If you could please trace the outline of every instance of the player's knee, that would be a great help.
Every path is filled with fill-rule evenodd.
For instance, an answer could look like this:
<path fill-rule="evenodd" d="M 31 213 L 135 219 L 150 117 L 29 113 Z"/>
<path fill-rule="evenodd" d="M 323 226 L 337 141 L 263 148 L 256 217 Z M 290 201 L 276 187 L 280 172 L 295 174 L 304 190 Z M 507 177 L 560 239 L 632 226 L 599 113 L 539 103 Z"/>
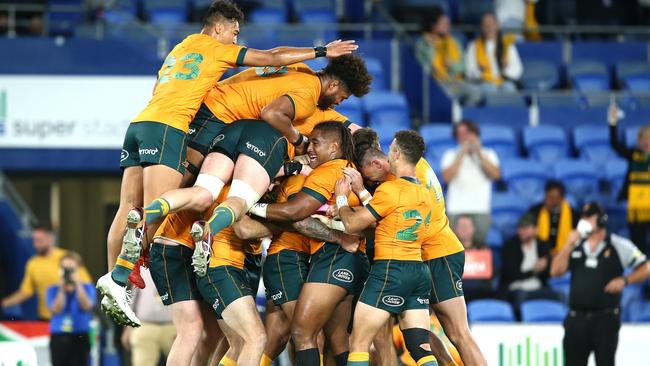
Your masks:
<path fill-rule="evenodd" d="M 429 331 L 425 329 L 421 328 L 410 328 L 402 330 L 406 347 L 413 358 L 416 361 L 428 356 L 432 356 L 431 347 L 429 341 Z"/>
<path fill-rule="evenodd" d="M 250 347 L 254 348 L 255 349 L 261 349 L 263 350 L 266 345 L 267 341 L 267 336 L 264 330 L 263 329 L 260 331 L 252 332 L 248 334 L 245 340 L 246 344 Z"/>
<path fill-rule="evenodd" d="M 238 179 L 234 179 L 231 184 L 231 187 L 227 198 L 238 198 L 244 202 L 244 211 L 246 212 L 260 199 L 260 195 L 251 185 L 244 181 Z"/>
<path fill-rule="evenodd" d="M 464 343 L 469 335 L 470 337 L 469 329 L 461 325 L 453 323 L 453 325 L 445 327 L 444 330 L 445 334 L 450 341 L 454 344 Z"/>
<path fill-rule="evenodd" d="M 207 204 L 207 207 L 199 207 L 203 210 L 207 210 L 210 206 L 217 198 L 220 194 L 225 184 L 222 180 L 215 176 L 207 174 L 200 174 L 196 179 L 194 186 L 202 188 L 201 190 L 196 190 L 202 192 L 197 194 L 193 197 L 198 205 L 204 204 L 203 205 Z M 197 209 L 199 208 L 197 205 Z"/>

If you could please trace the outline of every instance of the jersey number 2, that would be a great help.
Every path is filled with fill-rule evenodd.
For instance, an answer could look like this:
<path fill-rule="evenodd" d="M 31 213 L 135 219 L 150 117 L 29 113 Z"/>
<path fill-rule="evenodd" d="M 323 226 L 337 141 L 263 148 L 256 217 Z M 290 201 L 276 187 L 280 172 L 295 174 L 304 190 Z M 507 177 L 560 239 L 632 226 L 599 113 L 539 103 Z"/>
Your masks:
<path fill-rule="evenodd" d="M 403 216 L 405 220 L 415 219 L 416 221 L 413 225 L 409 227 L 399 231 L 396 234 L 396 239 L 406 241 L 417 241 L 418 237 L 417 231 L 422 224 L 422 217 L 417 210 L 410 210 L 403 213 Z M 424 221 L 425 227 L 431 219 L 431 213 L 429 213 Z"/>
<path fill-rule="evenodd" d="M 199 65 L 203 62 L 203 55 L 196 53 L 188 53 L 180 58 L 180 61 L 183 62 L 183 68 L 189 70 L 186 72 L 177 72 L 171 75 L 171 70 L 176 63 L 176 58 L 173 56 L 168 56 L 162 66 L 163 71 L 161 74 L 158 84 L 165 84 L 172 78 L 180 80 L 192 80 L 198 77 L 200 73 Z"/>

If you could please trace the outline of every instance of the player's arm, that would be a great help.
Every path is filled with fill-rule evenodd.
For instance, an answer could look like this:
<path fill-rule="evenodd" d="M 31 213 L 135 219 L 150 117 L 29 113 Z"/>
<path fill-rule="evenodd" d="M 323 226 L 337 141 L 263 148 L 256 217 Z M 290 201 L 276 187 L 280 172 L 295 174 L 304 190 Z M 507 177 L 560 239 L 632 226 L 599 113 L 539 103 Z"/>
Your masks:
<path fill-rule="evenodd" d="M 321 201 L 301 191 L 296 194 L 294 199 L 283 203 L 274 203 L 270 204 L 258 203 L 253 206 L 249 212 L 257 216 L 276 221 L 299 221 L 305 219 L 318 210 L 323 204 Z"/>
<path fill-rule="evenodd" d="M 307 138 L 301 134 L 292 124 L 295 116 L 295 107 L 292 99 L 287 95 L 283 95 L 273 101 L 263 108 L 261 112 L 261 118 L 284 136 L 291 143 L 298 146 L 307 142 Z"/>
<path fill-rule="evenodd" d="M 573 250 L 580 239 L 580 234 L 576 231 L 578 230 L 574 230 L 569 233 L 567 240 L 565 244 L 560 251 L 553 259 L 551 263 L 550 274 L 552 277 L 556 277 L 561 276 L 569 269 L 570 255 Z"/>
<path fill-rule="evenodd" d="M 313 48 L 307 47 L 278 47 L 268 50 L 247 49 L 243 61 L 243 65 L 248 66 L 282 66 L 301 62 L 319 57 L 338 57 L 344 55 L 350 54 L 358 48 L 354 40 L 340 41 L 342 40 L 336 40 L 323 47 L 317 47 Z"/>
<path fill-rule="evenodd" d="M 237 237 L 243 240 L 253 240 L 271 236 L 274 234 L 284 230 L 285 229 L 268 221 L 263 221 L 244 215 L 240 220 L 233 224 L 233 228 Z"/>
<path fill-rule="evenodd" d="M 347 233 L 360 233 L 373 224 L 379 219 L 372 213 L 368 207 L 360 207 L 354 210 L 350 207 L 349 207 L 347 198 L 351 191 L 350 179 L 347 176 L 338 180 L 335 187 L 336 203 L 338 210 L 338 215 L 344 226 Z"/>

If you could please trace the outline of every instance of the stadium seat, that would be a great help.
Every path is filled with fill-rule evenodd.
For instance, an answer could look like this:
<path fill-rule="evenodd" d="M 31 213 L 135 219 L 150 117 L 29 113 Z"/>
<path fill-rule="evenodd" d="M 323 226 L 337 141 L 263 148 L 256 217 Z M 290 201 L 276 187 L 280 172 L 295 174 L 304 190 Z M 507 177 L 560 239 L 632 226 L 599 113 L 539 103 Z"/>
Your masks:
<path fill-rule="evenodd" d="M 647 44 L 645 42 L 630 42 L 594 41 L 573 41 L 571 53 L 573 60 L 598 60 L 612 69 L 617 62 L 628 61 L 634 61 L 647 62 Z"/>
<path fill-rule="evenodd" d="M 632 322 L 641 322 L 645 323 L 650 322 L 650 301 L 636 301 L 631 303 L 628 308 L 629 314 L 629 320 Z"/>
<path fill-rule="evenodd" d="M 486 147 L 494 149 L 500 159 L 505 159 L 515 157 L 519 155 L 519 151 L 518 142 L 514 131 L 510 126 L 486 125 L 481 127 L 481 131 L 480 135 L 482 145 Z"/>
<path fill-rule="evenodd" d="M 373 77 L 371 89 L 374 90 L 387 90 L 388 86 L 385 76 L 386 73 L 384 72 L 383 67 L 380 61 L 376 58 L 368 57 L 364 58 L 367 68 L 369 72 Z"/>
<path fill-rule="evenodd" d="M 609 90 L 609 76 L 607 66 L 603 63 L 599 61 L 590 61 L 585 60 L 581 61 L 575 61 L 568 66 L 568 75 L 573 84 L 575 89 L 583 92 L 602 91 Z"/>
<path fill-rule="evenodd" d="M 430 163 L 434 162 L 438 164 L 443 154 L 447 149 L 454 148 L 457 144 L 452 135 L 452 126 L 449 124 L 433 124 L 427 124 L 420 127 L 420 133 L 425 141 L 426 149 L 425 148 L 427 159 Z"/>
<path fill-rule="evenodd" d="M 253 10 L 248 17 L 251 23 L 262 24 L 285 24 L 288 20 L 286 11 L 284 9 L 276 8 L 258 8 Z"/>
<path fill-rule="evenodd" d="M 578 126 L 574 129 L 573 136 L 574 145 L 579 154 L 580 157 L 591 162 L 597 166 L 600 172 L 604 173 L 604 165 L 610 160 L 615 157 L 615 153 L 610 145 L 609 138 L 609 131 L 607 126 Z"/>
<path fill-rule="evenodd" d="M 180 2 L 172 0 L 144 0 L 143 5 L 151 23 L 158 24 L 166 26 L 172 24 L 181 24 L 187 22 L 187 4 L 184 2 Z"/>
<path fill-rule="evenodd" d="M 408 104 L 405 95 L 401 93 L 386 91 L 374 91 L 363 97 L 364 106 L 368 114 L 374 114 L 389 110 L 397 110 L 402 111 L 408 114 Z"/>
<path fill-rule="evenodd" d="M 628 76 L 623 79 L 623 84 L 627 90 L 629 90 L 632 92 L 650 92 L 650 72 L 649 74 Z"/>
<path fill-rule="evenodd" d="M 537 300 L 532 300 L 524 301 L 521 306 L 521 314 L 523 322 L 548 323 L 558 323 L 563 321 L 566 316 L 568 310 L 566 306 L 560 302 L 552 300 L 539 299 Z"/>
<path fill-rule="evenodd" d="M 568 298 L 570 289 L 571 281 L 571 272 L 567 271 L 565 274 L 559 277 L 550 277 L 548 280 L 548 286 L 553 290 L 564 295 L 565 302 L 568 302 Z"/>
<path fill-rule="evenodd" d="M 466 24 L 479 24 L 482 16 L 485 12 L 494 11 L 494 0 L 457 0 L 458 12 L 458 17 Z"/>
<path fill-rule="evenodd" d="M 491 299 L 484 299 L 472 301 L 467 305 L 468 311 L 468 317 L 470 322 L 514 322 L 515 320 L 513 309 L 509 303 L 501 300 Z"/>
<path fill-rule="evenodd" d="M 136 19 L 137 13 L 137 6 L 135 0 L 116 0 L 109 3 L 103 12 L 103 17 L 106 22 L 120 24 L 128 22 Z"/>
<path fill-rule="evenodd" d="M 621 62 L 617 62 L 615 66 L 616 77 L 619 82 L 622 82 L 626 77 L 630 76 L 641 75 L 645 75 L 650 74 L 650 65 L 645 61 L 623 61 Z"/>
<path fill-rule="evenodd" d="M 626 175 L 627 175 L 628 163 L 625 159 L 616 158 L 608 161 L 605 166 L 605 175 L 604 175 L 611 201 L 614 202 L 616 199 L 618 194 L 624 183 Z"/>
<path fill-rule="evenodd" d="M 492 194 L 491 205 L 491 215 L 492 225 L 499 230 L 504 238 L 508 238 L 514 234 L 516 230 L 516 226 L 518 221 L 528 208 L 528 204 L 515 194 L 511 193 L 504 193 L 496 192 Z"/>
<path fill-rule="evenodd" d="M 543 165 L 536 161 L 524 159 L 509 159 L 501 161 L 502 180 L 506 182 L 509 191 L 515 194 L 527 202 L 532 203 L 540 200 L 543 195 L 544 186 L 548 176 L 547 171 Z"/>
<path fill-rule="evenodd" d="M 486 237 L 486 244 L 494 251 L 500 251 L 504 245 L 504 241 L 503 237 L 498 229 L 491 227 L 488 231 Z"/>
<path fill-rule="evenodd" d="M 628 148 L 634 148 L 638 146 L 638 132 L 641 126 L 637 125 L 635 126 L 630 126 L 625 128 L 625 143 Z"/>
<path fill-rule="evenodd" d="M 338 36 L 338 32 L 336 24 L 337 22 L 337 18 L 333 8 L 328 9 L 306 9 L 298 13 L 297 15 L 300 21 L 306 26 L 314 29 L 312 30 L 318 34 L 321 42 L 328 42 L 337 38 Z"/>
<path fill-rule="evenodd" d="M 578 98 L 576 94 L 572 93 L 553 93 L 549 94 L 543 93 L 537 94 L 537 101 L 540 107 L 575 107 L 578 102 Z"/>
<path fill-rule="evenodd" d="M 524 97 L 522 94 L 515 92 L 516 93 L 504 92 L 487 93 L 486 95 L 485 102 L 486 106 L 490 107 L 499 106 L 505 106 L 526 107 L 526 102 Z"/>
<path fill-rule="evenodd" d="M 364 115 L 361 99 L 354 96 L 351 96 L 342 103 L 336 107 L 336 111 L 347 117 L 349 121 L 353 122 L 361 126 L 366 126 Z"/>
<path fill-rule="evenodd" d="M 48 18 L 49 32 L 51 36 L 56 35 L 71 36 L 74 34 L 76 26 L 80 25 L 83 21 L 84 14 L 82 8 L 82 0 L 50 0 L 48 3 L 48 10 L 47 14 Z"/>
<path fill-rule="evenodd" d="M 393 134 L 399 130 L 407 129 L 411 129 L 411 120 L 404 110 L 388 110 L 377 113 L 370 114 L 368 126 L 375 129 L 382 128 L 386 131 L 390 126 L 390 130 L 395 132 L 385 136 L 379 133 L 379 139 L 393 139 Z"/>
<path fill-rule="evenodd" d="M 529 70 L 526 66 L 530 62 L 542 61 L 550 63 L 557 70 L 559 66 L 564 63 L 563 43 L 559 41 L 538 41 L 536 42 L 522 42 L 517 44 L 517 49 L 524 64 L 524 68 L 526 71 L 523 76 L 529 72 Z"/>
<path fill-rule="evenodd" d="M 480 125 L 493 124 L 509 126 L 515 128 L 520 128 L 529 125 L 529 113 L 528 108 L 524 107 L 504 106 L 499 106 L 497 107 L 464 107 L 462 110 L 462 118 L 472 120 Z"/>
<path fill-rule="evenodd" d="M 524 89 L 535 91 L 547 91 L 555 88 L 559 85 L 560 79 L 557 66 L 551 62 L 543 60 L 523 60 L 523 66 L 525 71 L 522 76 L 521 81 L 523 85 Z"/>
<path fill-rule="evenodd" d="M 526 127 L 523 131 L 523 142 L 524 146 L 528 152 L 529 156 L 547 166 L 551 165 L 558 160 L 567 156 L 568 152 L 568 145 L 565 132 L 561 127 L 541 125 L 536 127 Z"/>
<path fill-rule="evenodd" d="M 335 8 L 335 0 L 292 0 L 293 6 L 296 13 L 300 13 L 307 10 L 330 10 Z"/>
<path fill-rule="evenodd" d="M 610 232 L 616 233 L 620 235 L 627 236 L 628 232 L 627 213 L 627 202 L 618 202 L 613 200 L 605 206 L 605 208 L 608 214 L 608 228 Z"/>
<path fill-rule="evenodd" d="M 570 159 L 556 161 L 553 165 L 555 177 L 563 182 L 566 188 L 567 193 L 571 194 L 578 202 L 581 205 L 588 200 L 596 198 L 598 191 L 598 174 L 594 165 L 586 161 Z"/>

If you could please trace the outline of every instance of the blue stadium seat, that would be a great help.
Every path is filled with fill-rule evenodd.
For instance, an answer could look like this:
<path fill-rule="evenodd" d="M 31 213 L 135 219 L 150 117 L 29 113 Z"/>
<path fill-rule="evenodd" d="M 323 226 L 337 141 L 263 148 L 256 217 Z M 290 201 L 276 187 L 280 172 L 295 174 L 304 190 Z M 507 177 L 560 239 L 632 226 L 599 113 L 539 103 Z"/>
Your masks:
<path fill-rule="evenodd" d="M 524 65 L 528 65 L 528 62 L 542 61 L 550 63 L 556 70 L 564 63 L 563 48 L 563 43 L 558 41 L 541 41 L 539 42 L 521 42 L 517 44 L 517 49 Z M 528 67 L 524 66 L 526 71 L 523 76 L 529 72 Z"/>
<path fill-rule="evenodd" d="M 466 24 L 479 24 L 482 16 L 485 12 L 494 11 L 494 0 L 457 0 L 458 12 L 458 17 Z"/>
<path fill-rule="evenodd" d="M 286 12 L 284 9 L 274 8 L 258 8 L 250 12 L 248 16 L 251 23 L 262 24 L 283 24 L 288 21 L 288 17 Z"/>
<path fill-rule="evenodd" d="M 505 159 L 515 157 L 519 155 L 519 147 L 515 132 L 512 127 L 493 125 L 485 125 L 481 127 L 480 137 L 482 145 L 494 149 L 500 159 Z"/>
<path fill-rule="evenodd" d="M 573 60 L 598 60 L 608 66 L 613 68 L 615 63 L 623 61 L 634 61 L 647 62 L 647 44 L 644 42 L 623 42 L 601 41 L 573 41 L 571 53 Z"/>
<path fill-rule="evenodd" d="M 336 15 L 333 9 L 307 9 L 299 13 L 298 12 L 298 17 L 302 23 L 337 23 Z"/>
<path fill-rule="evenodd" d="M 375 129 L 378 134 L 379 138 L 379 142 L 383 151 L 388 154 L 389 148 L 391 143 L 394 138 L 394 134 L 398 131 L 404 129 L 404 127 L 397 124 L 389 123 L 384 123 L 376 125 L 371 125 L 372 128 Z"/>
<path fill-rule="evenodd" d="M 312 70 L 317 71 L 322 69 L 326 67 L 328 63 L 327 59 L 325 58 L 316 58 L 314 59 L 305 61 L 304 63 L 308 65 Z"/>
<path fill-rule="evenodd" d="M 439 163 L 442 157 L 442 155 L 447 149 L 454 148 L 457 144 L 452 135 L 452 126 L 449 124 L 443 124 L 434 123 L 430 124 L 427 124 L 420 127 L 420 133 L 425 141 L 427 161 L 432 162 Z"/>
<path fill-rule="evenodd" d="M 520 218 L 528 208 L 528 204 L 515 194 L 511 193 L 504 193 L 496 192 L 492 194 L 491 205 L 491 218 L 493 227 L 497 228 L 504 238 L 508 238 L 515 233 L 517 223 Z"/>
<path fill-rule="evenodd" d="M 622 62 L 617 62 L 615 66 L 616 75 L 617 81 L 621 82 L 627 77 L 631 76 L 644 75 L 650 75 L 650 65 L 645 61 L 624 61 Z"/>
<path fill-rule="evenodd" d="M 602 91 L 609 90 L 609 76 L 607 66 L 603 63 L 599 61 L 575 61 L 568 66 L 568 75 L 573 84 L 575 89 L 585 92 Z"/>
<path fill-rule="evenodd" d="M 551 300 L 539 299 L 537 300 L 532 300 L 524 301 L 521 306 L 521 311 L 522 321 L 526 322 L 545 323 L 558 323 L 563 321 L 566 316 L 568 309 L 562 302 Z"/>
<path fill-rule="evenodd" d="M 335 8 L 334 0 L 292 0 L 293 6 L 296 13 L 300 13 L 307 10 L 330 10 Z"/>
<path fill-rule="evenodd" d="M 623 83 L 626 89 L 635 92 L 650 92 L 650 73 L 643 75 L 636 75 L 628 76 L 623 79 Z"/>
<path fill-rule="evenodd" d="M 82 8 L 82 0 L 50 0 L 48 3 L 48 10 L 47 14 L 48 18 L 49 32 L 50 36 L 56 35 L 71 36 L 74 34 L 76 26 L 80 25 L 83 21 L 84 14 Z"/>
<path fill-rule="evenodd" d="M 629 305 L 628 309 L 629 313 L 629 320 L 632 322 L 641 322 L 646 323 L 650 322 L 650 301 L 639 301 L 633 302 Z"/>
<path fill-rule="evenodd" d="M 536 91 L 547 91 L 555 88 L 559 85 L 560 77 L 557 65 L 551 62 L 543 60 L 523 60 L 523 66 L 525 71 L 522 76 L 521 81 L 523 85 L 524 89 Z"/>
<path fill-rule="evenodd" d="M 483 299 L 481 300 L 476 300 L 471 302 L 467 305 L 468 311 L 468 317 L 470 322 L 514 322 L 515 320 L 513 309 L 509 303 L 501 300 L 491 299 Z"/>
<path fill-rule="evenodd" d="M 376 113 L 372 113 L 370 116 L 368 125 L 373 128 L 377 129 L 377 128 L 385 126 L 390 126 L 396 128 L 395 132 L 396 131 L 406 129 L 411 129 L 411 123 L 409 115 L 403 110 L 386 110 Z M 392 139 L 392 134 L 389 136 L 382 136 L 380 133 L 380 138 L 388 138 Z"/>
<path fill-rule="evenodd" d="M 608 214 L 608 229 L 612 232 L 625 236 L 629 235 L 628 229 L 627 216 L 627 202 L 617 202 L 613 199 L 610 204 L 609 202 L 605 207 Z"/>
<path fill-rule="evenodd" d="M 555 291 L 564 295 L 564 299 L 568 302 L 568 298 L 570 289 L 571 281 L 571 272 L 567 271 L 565 274 L 559 277 L 553 277 L 549 278 L 548 282 L 548 286 Z"/>
<path fill-rule="evenodd" d="M 368 114 L 374 114 L 389 110 L 397 110 L 406 112 L 408 115 L 408 104 L 404 94 L 400 93 L 385 91 L 374 91 L 363 97 L 364 106 Z"/>
<path fill-rule="evenodd" d="M 137 15 L 137 5 L 135 0 L 117 0 L 109 3 L 107 7 L 103 10 L 103 18 L 109 23 L 115 23 L 119 24 L 134 20 Z"/>
<path fill-rule="evenodd" d="M 572 93 L 553 93 L 549 94 L 538 94 L 537 99 L 540 108 L 545 107 L 575 107 L 578 103 L 578 98 L 576 94 Z"/>
<path fill-rule="evenodd" d="M 503 237 L 498 229 L 491 227 L 488 231 L 486 237 L 486 244 L 494 251 L 500 251 L 504 245 L 504 241 Z"/>
<path fill-rule="evenodd" d="M 574 145 L 579 154 L 580 157 L 591 162 L 597 166 L 600 172 L 604 172 L 604 165 L 611 159 L 615 157 L 615 153 L 610 145 L 608 126 L 586 126 L 584 125 L 575 127 L 573 134 L 574 140 Z"/>
<path fill-rule="evenodd" d="M 377 58 L 372 57 L 364 58 L 367 68 L 369 72 L 373 77 L 372 85 L 371 86 L 372 90 L 388 90 L 388 84 L 385 77 L 385 73 L 383 67 L 381 63 Z"/>
<path fill-rule="evenodd" d="M 566 188 L 567 193 L 571 194 L 578 202 L 581 205 L 588 200 L 596 198 L 598 191 L 598 173 L 594 165 L 586 161 L 570 159 L 556 161 L 553 165 L 555 177 L 563 182 Z"/>
<path fill-rule="evenodd" d="M 504 92 L 486 93 L 485 103 L 487 107 L 502 106 L 527 107 L 526 102 L 524 96 L 521 94 L 516 92 L 514 93 Z"/>
<path fill-rule="evenodd" d="M 628 148 L 634 148 L 638 146 L 638 132 L 641 126 L 637 125 L 635 126 L 630 126 L 626 128 L 625 129 L 625 143 Z"/>
<path fill-rule="evenodd" d="M 527 149 L 529 156 L 547 166 L 551 165 L 559 159 L 565 158 L 568 154 L 568 144 L 565 132 L 561 127 L 540 125 L 536 127 L 526 127 L 523 131 L 523 146 Z"/>
<path fill-rule="evenodd" d="M 348 118 L 348 120 L 362 126 L 366 126 L 364 115 L 361 99 L 354 96 L 351 96 L 334 109 Z"/>
<path fill-rule="evenodd" d="M 616 200 L 618 194 L 624 183 L 627 174 L 628 164 L 627 160 L 619 158 L 614 158 L 607 162 L 604 169 L 605 173 L 604 177 L 608 187 L 608 191 L 610 195 L 610 201 L 613 202 Z"/>
<path fill-rule="evenodd" d="M 532 160 L 522 159 L 508 159 L 501 162 L 502 179 L 507 183 L 508 191 L 515 194 L 525 201 L 530 203 L 538 201 L 543 195 L 544 186 L 548 176 L 547 171 L 542 164 Z"/>
<path fill-rule="evenodd" d="M 465 119 L 469 119 L 481 125 L 489 124 L 506 125 L 515 128 L 520 128 L 529 125 L 529 113 L 528 108 L 524 107 L 500 106 L 498 107 L 464 107 L 462 110 L 462 117 Z"/>
<path fill-rule="evenodd" d="M 171 24 L 181 24 L 187 22 L 187 6 L 186 2 L 181 2 L 173 0 L 143 0 L 144 8 L 149 17 L 149 21 L 154 24 L 168 25 Z"/>

